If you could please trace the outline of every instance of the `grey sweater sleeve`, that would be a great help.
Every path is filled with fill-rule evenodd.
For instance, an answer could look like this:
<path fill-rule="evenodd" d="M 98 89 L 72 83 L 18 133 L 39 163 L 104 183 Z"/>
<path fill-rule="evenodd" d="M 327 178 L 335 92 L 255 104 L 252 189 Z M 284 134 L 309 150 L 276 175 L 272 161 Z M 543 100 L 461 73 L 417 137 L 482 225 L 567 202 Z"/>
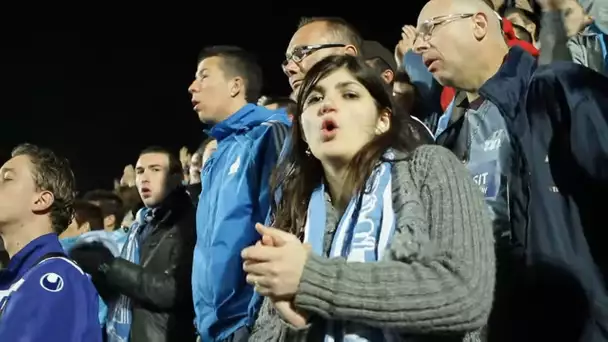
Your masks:
<path fill-rule="evenodd" d="M 556 61 L 572 61 L 572 56 L 567 44 L 569 39 L 564 25 L 563 16 L 561 11 L 548 11 L 542 13 L 539 37 L 540 47 L 539 65 L 546 65 Z"/>
<path fill-rule="evenodd" d="M 315 314 L 325 319 L 357 322 L 374 327 L 390 329 L 402 333 L 447 332 L 466 332 L 482 327 L 486 323 L 492 304 L 495 271 L 492 227 L 488 210 L 479 188 L 475 185 L 467 171 L 451 152 L 439 146 L 426 145 L 416 149 L 410 161 L 397 163 L 399 177 L 392 179 L 398 183 L 400 193 L 404 198 L 403 203 L 395 208 L 397 220 L 397 230 L 392 242 L 389 259 L 374 263 L 348 263 L 342 258 L 330 259 L 311 255 L 305 266 L 295 304 L 299 308 Z M 417 191 L 421 196 L 410 196 Z"/>
<path fill-rule="evenodd" d="M 265 297 L 261 306 L 258 317 L 255 322 L 253 329 L 249 338 L 249 342 L 303 342 L 307 341 L 310 324 L 306 327 L 298 328 L 290 324 L 281 318 L 279 314 L 274 307 L 270 299 Z"/>

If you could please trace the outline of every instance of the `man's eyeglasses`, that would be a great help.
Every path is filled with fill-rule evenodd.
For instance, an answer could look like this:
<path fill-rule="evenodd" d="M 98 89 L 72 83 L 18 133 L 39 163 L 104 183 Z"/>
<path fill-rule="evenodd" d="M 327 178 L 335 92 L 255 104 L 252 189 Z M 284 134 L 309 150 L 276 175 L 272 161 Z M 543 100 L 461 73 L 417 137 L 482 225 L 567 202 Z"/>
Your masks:
<path fill-rule="evenodd" d="M 301 46 L 295 47 L 293 51 L 289 55 L 288 53 L 285 60 L 282 64 L 283 68 L 287 66 L 290 61 L 294 61 L 295 63 L 299 63 L 305 58 L 311 54 L 319 50 L 328 48 L 345 47 L 345 44 L 317 44 L 315 45 L 311 45 Z"/>
<path fill-rule="evenodd" d="M 457 20 L 469 18 L 475 15 L 468 12 L 468 14 L 454 14 L 441 16 L 429 19 L 420 24 L 420 25 L 417 29 L 417 33 L 416 40 L 422 38 L 425 42 L 431 37 L 435 28 L 439 26 L 447 24 L 453 22 Z"/>

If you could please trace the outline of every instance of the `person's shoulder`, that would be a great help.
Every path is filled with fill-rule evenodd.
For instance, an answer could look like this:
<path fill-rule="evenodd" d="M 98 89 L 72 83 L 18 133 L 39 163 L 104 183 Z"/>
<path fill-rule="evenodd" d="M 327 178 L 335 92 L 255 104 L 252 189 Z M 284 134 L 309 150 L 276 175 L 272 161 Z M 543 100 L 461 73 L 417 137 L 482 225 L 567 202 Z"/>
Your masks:
<path fill-rule="evenodd" d="M 591 75 L 596 74 L 597 76 L 601 76 L 600 74 L 589 68 L 571 61 L 556 61 L 549 64 L 540 66 L 535 70 L 531 82 L 562 82 L 565 80 L 573 81 L 578 79 L 583 80 Z M 580 85 L 586 84 L 584 83 Z"/>
<path fill-rule="evenodd" d="M 250 131 L 252 135 L 261 138 L 266 136 L 275 135 L 280 134 L 278 135 L 286 136 L 291 126 L 291 122 L 290 122 L 285 114 L 281 112 L 276 112 L 269 116 L 268 119 L 262 122 L 257 126 Z"/>
<path fill-rule="evenodd" d="M 69 293 L 75 291 L 95 291 L 93 284 L 88 275 L 73 261 L 66 257 L 53 257 L 43 261 L 34 268 L 27 277 L 25 284 L 29 289 L 36 289 L 40 291 L 52 293 L 63 294 Z"/>
<path fill-rule="evenodd" d="M 408 158 L 410 163 L 421 165 L 428 165 L 433 163 L 439 160 L 458 160 L 455 156 L 451 151 L 444 147 L 439 145 L 433 144 L 424 144 L 419 146 L 411 152 Z"/>
<path fill-rule="evenodd" d="M 571 62 L 563 61 L 559 61 L 538 68 L 534 74 L 530 82 L 526 98 L 526 102 L 535 104 L 536 102 L 549 104 L 553 106 L 560 106 L 568 103 L 573 109 L 579 103 L 588 101 L 599 97 L 603 98 L 605 95 L 605 89 L 608 88 L 608 78 L 590 68 Z"/>
<path fill-rule="evenodd" d="M 270 116 L 270 117 L 252 130 L 250 137 L 252 138 L 253 144 L 252 149 L 267 152 L 269 148 L 273 148 L 277 155 L 281 152 L 284 143 L 289 136 L 291 127 L 291 123 L 281 114 Z"/>
<path fill-rule="evenodd" d="M 418 147 L 408 154 L 406 158 L 401 158 L 396 164 L 397 174 L 402 176 L 407 173 L 414 179 L 423 182 L 434 174 L 459 173 L 466 174 L 466 169 L 451 151 L 442 146 L 431 144 L 426 144 Z"/>

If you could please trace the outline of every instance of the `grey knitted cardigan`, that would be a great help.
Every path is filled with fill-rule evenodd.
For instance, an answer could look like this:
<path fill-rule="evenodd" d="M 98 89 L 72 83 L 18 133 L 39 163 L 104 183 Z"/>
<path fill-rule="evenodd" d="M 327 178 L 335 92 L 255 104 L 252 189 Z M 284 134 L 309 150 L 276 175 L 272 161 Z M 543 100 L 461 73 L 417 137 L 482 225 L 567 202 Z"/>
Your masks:
<path fill-rule="evenodd" d="M 393 167 L 393 200 L 396 217 L 396 232 L 388 252 L 382 261 L 374 263 L 348 263 L 342 258 L 329 258 L 311 255 L 306 263 L 295 300 L 296 308 L 309 314 L 309 325 L 298 330 L 281 319 L 269 299 L 265 298 L 249 341 L 323 341 L 325 320 L 357 322 L 363 325 L 396 331 L 406 341 L 449 341 L 478 340 L 479 331 L 486 323 L 491 309 L 495 279 L 495 258 L 492 227 L 489 212 L 481 192 L 465 168 L 450 151 L 438 146 L 426 145 L 420 147 Z M 325 250 L 327 256 L 339 217 L 328 199 Z"/>

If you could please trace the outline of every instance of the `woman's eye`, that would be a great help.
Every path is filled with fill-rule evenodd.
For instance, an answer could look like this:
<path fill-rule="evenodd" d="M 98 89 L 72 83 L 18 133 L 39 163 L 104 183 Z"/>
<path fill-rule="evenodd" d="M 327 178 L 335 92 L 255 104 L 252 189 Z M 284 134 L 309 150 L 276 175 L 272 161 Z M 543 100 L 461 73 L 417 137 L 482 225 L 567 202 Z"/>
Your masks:
<path fill-rule="evenodd" d="M 307 106 L 308 105 L 316 103 L 320 101 L 321 100 L 321 96 L 317 95 L 312 95 L 314 96 L 310 96 L 306 101 Z"/>
<path fill-rule="evenodd" d="M 358 95 L 356 93 L 352 92 L 347 92 L 343 94 L 343 97 L 346 99 L 354 99 L 358 98 Z"/>

